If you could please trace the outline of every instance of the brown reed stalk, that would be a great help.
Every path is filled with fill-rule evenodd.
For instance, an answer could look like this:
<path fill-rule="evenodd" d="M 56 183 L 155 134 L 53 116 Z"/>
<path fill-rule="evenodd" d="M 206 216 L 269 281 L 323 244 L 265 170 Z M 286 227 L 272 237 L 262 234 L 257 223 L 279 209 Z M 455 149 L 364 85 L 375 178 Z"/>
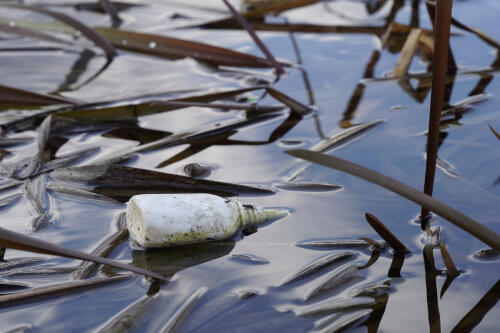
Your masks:
<path fill-rule="evenodd" d="M 451 21 L 452 0 L 439 0 L 436 5 L 435 20 L 435 32 L 434 36 L 435 46 L 435 50 L 433 60 L 433 72 L 431 98 L 427 147 L 426 172 L 425 176 L 424 193 L 431 196 L 433 191 L 438 146 L 439 140 L 440 124 L 448 62 L 450 29 Z M 421 213 L 422 227 L 424 229 L 429 212 L 428 208 L 422 207 Z"/>

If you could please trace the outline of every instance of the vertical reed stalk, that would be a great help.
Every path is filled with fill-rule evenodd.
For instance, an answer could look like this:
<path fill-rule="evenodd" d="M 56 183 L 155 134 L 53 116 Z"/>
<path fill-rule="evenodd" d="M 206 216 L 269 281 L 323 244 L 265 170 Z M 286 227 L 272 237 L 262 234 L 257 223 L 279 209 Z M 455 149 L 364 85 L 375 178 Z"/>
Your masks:
<path fill-rule="evenodd" d="M 451 18 L 452 0 L 439 0 L 436 5 L 435 26 L 434 38 L 435 42 L 435 50 L 433 60 L 433 69 L 432 86 L 430 110 L 427 150 L 426 171 L 424 189 L 424 194 L 432 195 L 433 189 L 438 145 L 439 141 L 440 120 L 444 95 L 449 48 L 449 42 Z M 429 210 L 423 207 L 421 211 L 421 218 L 424 222 L 429 214 Z M 423 229 L 426 223 L 422 222 Z"/>

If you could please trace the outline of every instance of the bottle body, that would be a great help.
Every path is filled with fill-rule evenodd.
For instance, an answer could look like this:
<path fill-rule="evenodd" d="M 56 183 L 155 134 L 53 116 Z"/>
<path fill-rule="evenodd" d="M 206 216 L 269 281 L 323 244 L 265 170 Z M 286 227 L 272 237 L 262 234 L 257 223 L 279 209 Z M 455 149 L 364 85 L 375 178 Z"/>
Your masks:
<path fill-rule="evenodd" d="M 147 194 L 133 196 L 127 204 L 127 227 L 132 238 L 138 244 L 144 247 L 165 247 L 227 239 L 235 234 L 239 228 L 256 226 L 266 221 L 286 216 L 289 212 L 281 210 L 264 209 L 260 207 L 251 205 L 244 205 L 237 200 L 226 199 L 218 196 L 209 194 L 198 193 L 196 194 Z"/>
<path fill-rule="evenodd" d="M 132 197 L 127 206 L 127 227 L 132 238 L 140 245 L 146 247 L 154 247 L 180 245 L 196 243 L 205 241 L 225 239 L 232 236 L 240 227 L 240 214 L 238 210 L 233 208 L 229 201 L 215 195 L 203 194 L 167 194 L 161 195 L 151 194 L 149 195 L 140 195 Z"/>

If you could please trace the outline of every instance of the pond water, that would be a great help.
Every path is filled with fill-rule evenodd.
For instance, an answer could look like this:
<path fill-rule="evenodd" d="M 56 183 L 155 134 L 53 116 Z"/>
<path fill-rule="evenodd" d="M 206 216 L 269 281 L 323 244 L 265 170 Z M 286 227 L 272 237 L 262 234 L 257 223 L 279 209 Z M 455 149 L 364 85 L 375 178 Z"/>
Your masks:
<path fill-rule="evenodd" d="M 76 40 L 80 46 L 65 46 L 0 32 L 0 84 L 43 94 L 50 93 L 89 103 L 132 98 L 134 104 L 151 98 L 134 96 L 159 93 L 163 99 L 267 84 L 307 105 L 315 105 L 315 112 L 299 118 L 286 108 L 271 117 L 216 135 L 137 153 L 134 158 L 116 163 L 142 169 L 184 175 L 184 166 L 194 162 L 211 167 L 205 179 L 272 189 L 272 195 L 240 194 L 238 199 L 245 203 L 290 209 L 288 217 L 265 224 L 252 234 L 239 233 L 229 241 L 146 251 L 125 240 L 120 242 L 107 257 L 170 276 L 154 293 L 155 284 L 138 275 L 123 281 L 45 299 L 4 306 L 0 310 L 1 331 L 51 332 L 118 331 L 150 332 L 169 331 L 190 332 L 302 332 L 316 329 L 329 314 L 299 315 L 305 308 L 325 301 L 351 297 L 356 288 L 376 284 L 387 286 L 364 309 L 372 309 L 347 329 L 357 332 L 392 332 L 453 331 L 495 332 L 499 327 L 500 255 L 477 255 L 488 246 L 436 215 L 431 227 L 441 227 L 441 238 L 462 274 L 449 284 L 439 247 L 427 246 L 420 225 L 415 222 L 421 207 L 389 191 L 349 175 L 294 158 L 284 152 L 289 149 L 308 148 L 350 126 L 377 120 L 385 121 L 344 144 L 332 148 L 326 153 L 364 165 L 419 189 L 423 189 L 430 89 L 429 60 L 418 52 L 404 78 L 391 78 L 405 38 L 384 47 L 379 31 L 347 32 L 283 31 L 256 30 L 277 59 L 296 64 L 277 80 L 272 69 L 220 68 L 188 58 L 168 59 L 122 50 L 102 73 L 88 81 L 107 62 L 100 49 L 81 36 Z M 498 51 L 472 34 L 452 27 L 451 47 L 459 70 L 447 86 L 450 107 L 471 95 L 486 94 L 488 98 L 466 110 L 445 115 L 433 196 L 492 229 L 500 233 L 498 209 L 500 202 L 500 143 L 487 126 L 500 129 Z M 44 153 L 51 159 L 98 146 L 99 151 L 77 161 L 72 165 L 91 165 L 114 154 L 170 135 L 223 126 L 228 122 L 252 119 L 247 112 L 194 106 L 139 117 L 135 126 L 116 125 L 113 129 L 50 136 Z M 28 201 L 22 198 L 0 210 L 0 227 L 90 253 L 102 240 L 113 233 L 122 204 L 51 191 L 47 194 L 52 216 L 47 226 L 32 234 L 27 228 L 34 215 Z M 124 29 L 202 42 L 258 56 L 262 54 L 244 29 L 201 29 L 196 26 L 229 16 L 221 1 L 147 1 L 120 11 Z M 316 3 L 265 18 L 269 24 L 387 27 L 388 20 L 431 29 L 424 1 L 398 1 L 341 0 Z M 342 246 L 337 248 L 298 246 L 300 242 L 324 239 L 342 241 L 364 237 L 381 240 L 365 219 L 365 211 L 376 215 L 410 249 L 398 274 L 397 263 L 403 259 L 385 248 L 376 262 L 345 283 L 304 301 L 304 296 L 334 270 L 349 262 L 367 263 L 374 248 Z M 73 281 L 72 270 L 81 262 L 8 249 L 5 256 L 7 262 L 26 257 L 44 259 L 13 275 L 14 269 L 0 269 L 0 286 L 23 283 L 32 288 Z M 500 8 L 496 0 L 454 1 L 453 16 L 469 26 L 479 28 L 500 41 L 500 30 L 496 29 Z M 314 273 L 280 286 L 285 276 L 323 255 L 342 250 L 355 251 L 349 259 L 330 265 Z M 68 0 L 46 8 L 66 13 L 91 26 L 110 26 L 108 15 L 70 5 L 77 2 Z M 36 139 L 26 143 L 4 148 L 10 153 L 1 160 L 2 166 L 17 165 L 37 152 Z M 52 22 L 47 16 L 31 11 L 0 7 L 0 19 L 21 22 Z M 247 92 L 222 102 L 253 101 L 261 105 L 277 105 L 277 101 L 261 90 Z M 4 107 L 0 116 L 3 123 L 38 110 L 34 108 Z M 341 188 L 288 187 L 283 185 L 294 175 L 292 183 L 339 184 Z M 9 137 L 34 137 L 42 119 Z M 328 320 L 336 323 L 361 310 L 350 307 Z M 101 266 L 96 276 L 116 276 L 121 271 Z M 3 189 L 2 197 L 18 192 L 18 188 Z M 143 185 L 135 191 L 147 193 L 155 190 Z M 52 35 L 67 38 L 66 33 L 56 32 Z M 369 12 L 378 3 L 381 9 Z M 128 317 L 119 317 L 129 309 Z M 280 127 L 286 120 L 289 128 Z"/>

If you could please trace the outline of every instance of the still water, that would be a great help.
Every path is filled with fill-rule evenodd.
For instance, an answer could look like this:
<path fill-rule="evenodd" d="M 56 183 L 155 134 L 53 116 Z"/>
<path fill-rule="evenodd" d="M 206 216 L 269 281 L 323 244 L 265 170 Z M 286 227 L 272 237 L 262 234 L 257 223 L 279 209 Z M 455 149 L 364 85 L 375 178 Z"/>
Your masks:
<path fill-rule="evenodd" d="M 276 58 L 294 64 L 277 80 L 272 69 L 220 68 L 188 58 L 167 59 L 122 50 L 101 74 L 88 81 L 107 62 L 101 51 L 83 37 L 78 38 L 80 47 L 46 48 L 54 44 L 2 33 L 0 43 L 1 85 L 42 93 L 55 93 L 87 103 L 126 99 L 147 94 L 162 94 L 166 98 L 268 84 L 305 104 L 315 106 L 315 113 L 294 119 L 288 109 L 268 119 L 245 126 L 230 133 L 143 152 L 121 164 L 137 168 L 184 175 L 184 165 L 197 162 L 211 169 L 205 179 L 263 187 L 275 193 L 264 195 L 239 195 L 244 203 L 290 209 L 289 217 L 262 226 L 253 234 L 240 233 L 226 242 L 144 251 L 127 240 L 120 242 L 107 257 L 171 276 L 158 290 L 141 276 L 96 288 L 0 308 L 0 322 L 3 331 L 54 332 L 114 331 L 157 332 L 170 329 L 182 332 L 303 332 L 322 328 L 355 314 L 365 315 L 348 328 L 355 332 L 391 332 L 456 331 L 493 332 L 499 328 L 500 256 L 478 256 L 477 252 L 489 247 L 437 216 L 431 226 L 441 226 L 441 237 L 461 273 L 440 295 L 447 280 L 439 247 L 427 247 L 420 227 L 415 221 L 421 207 L 380 187 L 339 172 L 293 158 L 283 152 L 295 148 L 311 148 L 324 138 L 341 132 L 346 126 L 384 119 L 382 123 L 327 153 L 366 166 L 422 190 L 424 180 L 427 120 L 430 99 L 428 59 L 418 52 L 404 78 L 390 78 L 405 39 L 383 47 L 381 36 L 371 32 L 257 31 Z M 452 28 L 451 46 L 459 71 L 447 86 L 449 107 L 473 94 L 486 93 L 488 98 L 463 112 L 449 113 L 443 122 L 434 197 L 470 216 L 491 229 L 500 233 L 498 209 L 500 202 L 500 143 L 488 128 L 488 124 L 500 130 L 498 51 L 472 34 Z M 99 151 L 73 163 L 90 166 L 105 157 L 169 135 L 249 118 L 245 111 L 191 107 L 139 117 L 125 132 L 118 129 L 66 134 L 49 138 L 46 149 L 52 158 L 99 146 Z M 119 7 L 124 29 L 208 43 L 253 55 L 262 55 L 246 32 L 238 29 L 201 29 L 194 26 L 227 17 L 225 4 L 216 0 L 175 2 L 147 0 L 139 6 Z M 266 18 L 266 23 L 387 27 L 388 20 L 432 29 L 423 1 L 396 1 L 340 0 L 321 2 Z M 32 236 L 89 253 L 115 230 L 116 219 L 125 205 L 50 191 L 48 197 L 54 219 Z M 371 258 L 373 248 L 345 246 L 339 248 L 298 246 L 300 242 L 323 239 L 334 241 L 355 240 L 361 237 L 381 239 L 363 218 L 366 211 L 377 215 L 410 250 L 398 272 L 397 260 L 390 249 L 382 250 L 377 261 L 346 282 L 305 301 L 304 297 L 334 270 L 354 261 L 361 266 Z M 6 261 L 25 257 L 45 259 L 14 275 L 10 269 L 0 269 L 1 286 L 19 282 L 30 288 L 72 281 L 71 271 L 81 262 L 7 249 Z M 495 0 L 464 1 L 454 1 L 453 16 L 469 26 L 479 28 L 500 41 L 500 32 L 496 27 L 500 8 Z M 331 312 L 309 315 L 299 315 L 305 308 L 328 300 L 350 299 L 357 287 L 383 285 L 371 306 L 348 309 L 326 319 Z M 34 217 L 26 200 L 20 200 L 0 210 L 0 227 L 30 235 L 26 225 Z M 351 257 L 281 286 L 280 282 L 289 274 L 320 257 L 342 249 L 354 251 Z M 71 15 L 91 26 L 110 26 L 108 15 L 69 4 L 77 3 L 69 0 L 48 7 Z M 2 165 L 17 164 L 36 153 L 36 141 L 5 148 L 11 153 L 3 158 Z M 46 16 L 29 11 L 0 7 L 1 20 L 52 22 Z M 260 91 L 247 92 L 228 102 L 255 101 L 262 105 L 276 105 L 277 101 Z M 34 110 L 3 108 L 2 123 Z M 293 183 L 338 184 L 331 188 L 279 186 L 293 177 Z M 10 136 L 34 138 L 36 125 Z M 105 266 L 97 271 L 97 276 L 114 276 L 118 271 Z M 287 120 L 290 130 L 274 131 Z M 10 188 L 1 195 L 6 196 L 16 191 Z M 139 192 L 151 191 L 146 185 Z M 128 310 L 128 318 L 120 317 Z"/>

